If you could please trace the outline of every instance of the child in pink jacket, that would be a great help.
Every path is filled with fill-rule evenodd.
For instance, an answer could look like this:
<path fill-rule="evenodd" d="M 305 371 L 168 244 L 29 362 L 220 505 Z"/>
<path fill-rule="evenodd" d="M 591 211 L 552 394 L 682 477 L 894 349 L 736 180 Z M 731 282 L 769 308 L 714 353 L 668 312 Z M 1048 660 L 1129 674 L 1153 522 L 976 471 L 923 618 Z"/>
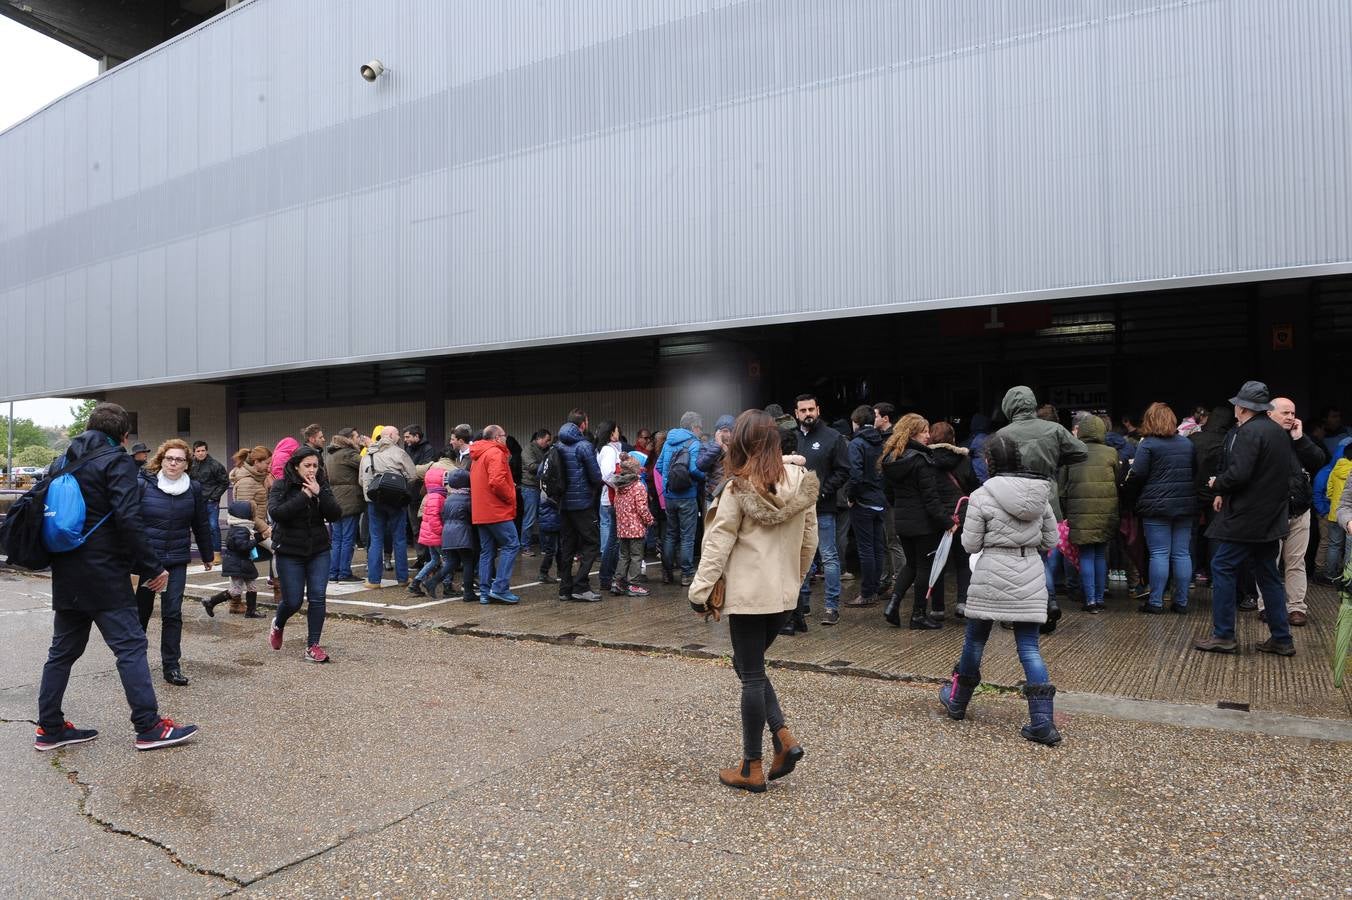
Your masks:
<path fill-rule="evenodd" d="M 621 474 L 614 479 L 614 510 L 620 547 L 620 564 L 612 585 L 612 594 L 639 597 L 649 596 L 648 589 L 632 582 L 639 573 L 647 528 L 653 524 L 654 519 L 649 507 L 647 488 L 640 474 L 639 459 L 625 453 L 620 460 Z"/>
<path fill-rule="evenodd" d="M 435 599 L 439 581 L 437 577 L 442 565 L 442 533 L 443 527 L 442 510 L 446 500 L 447 493 L 444 482 L 447 469 L 435 466 L 427 470 L 424 483 L 426 490 L 420 509 L 421 523 L 417 542 L 428 551 L 428 562 L 410 582 L 408 591 L 417 596 L 423 596 L 425 587 L 427 595 Z"/>

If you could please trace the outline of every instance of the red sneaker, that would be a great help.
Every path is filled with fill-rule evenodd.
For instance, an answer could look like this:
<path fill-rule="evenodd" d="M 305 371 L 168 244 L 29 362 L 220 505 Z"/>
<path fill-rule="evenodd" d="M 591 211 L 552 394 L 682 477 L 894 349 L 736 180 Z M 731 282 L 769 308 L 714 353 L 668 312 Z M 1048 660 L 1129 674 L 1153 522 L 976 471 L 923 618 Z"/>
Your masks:
<path fill-rule="evenodd" d="M 272 650 L 280 650 L 283 642 L 283 630 L 274 619 L 272 622 L 269 634 L 269 643 Z"/>
<path fill-rule="evenodd" d="M 308 647 L 304 657 L 307 662 L 318 663 L 326 663 L 330 661 L 329 656 L 320 645 L 316 644 Z"/>

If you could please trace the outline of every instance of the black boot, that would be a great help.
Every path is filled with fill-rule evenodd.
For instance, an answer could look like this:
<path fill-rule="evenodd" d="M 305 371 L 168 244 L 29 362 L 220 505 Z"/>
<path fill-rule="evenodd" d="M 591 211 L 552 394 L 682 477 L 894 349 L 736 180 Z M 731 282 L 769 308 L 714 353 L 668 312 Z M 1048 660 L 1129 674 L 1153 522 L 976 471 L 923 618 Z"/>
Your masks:
<path fill-rule="evenodd" d="M 950 681 L 943 686 L 940 691 L 940 700 L 945 707 L 950 718 L 960 720 L 965 717 L 965 713 L 974 691 L 981 681 L 981 677 L 979 672 L 974 676 L 964 676 L 959 674 L 955 667 Z"/>
<path fill-rule="evenodd" d="M 1062 740 L 1062 736 L 1056 728 L 1053 721 L 1053 699 L 1057 688 L 1051 683 L 1046 684 L 1025 684 L 1022 689 L 1028 703 L 1030 718 L 1030 723 L 1022 727 L 1021 732 L 1022 736 L 1031 741 L 1054 747 Z"/>
<path fill-rule="evenodd" d="M 202 601 L 206 614 L 210 617 L 214 617 L 214 611 L 215 607 L 229 600 L 230 596 L 229 591 L 222 591 Z"/>
<path fill-rule="evenodd" d="M 884 608 L 884 618 L 890 625 L 897 628 L 901 627 L 901 621 L 899 615 L 899 608 L 901 600 L 900 596 L 894 592 L 890 596 Z"/>
<path fill-rule="evenodd" d="M 253 591 L 249 591 L 245 593 L 246 609 L 244 615 L 245 618 L 256 619 L 263 618 L 262 614 L 257 611 L 257 593 Z"/>
<path fill-rule="evenodd" d="M 909 628 L 913 630 L 930 630 L 942 628 L 942 624 L 932 619 L 927 615 L 925 605 L 926 601 L 920 593 L 917 585 L 917 594 L 909 624 Z"/>

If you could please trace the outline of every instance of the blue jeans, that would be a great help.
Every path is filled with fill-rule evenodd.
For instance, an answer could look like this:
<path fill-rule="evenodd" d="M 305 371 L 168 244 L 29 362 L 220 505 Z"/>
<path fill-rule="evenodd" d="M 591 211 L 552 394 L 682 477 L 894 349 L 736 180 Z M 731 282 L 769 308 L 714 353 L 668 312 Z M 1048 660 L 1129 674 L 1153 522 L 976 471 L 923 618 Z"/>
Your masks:
<path fill-rule="evenodd" d="M 509 521 L 477 526 L 480 539 L 479 580 L 480 590 L 485 593 L 507 594 L 510 590 L 510 581 L 515 561 L 520 548 L 514 521 Z M 494 568 L 494 556 L 496 555 L 496 576 L 488 587 Z M 481 599 L 487 602 L 487 595 Z"/>
<path fill-rule="evenodd" d="M 157 702 L 148 667 L 146 638 L 135 609 L 127 607 L 89 612 L 62 610 L 54 611 L 52 643 L 43 669 L 38 697 L 38 723 L 47 731 L 61 731 L 66 719 L 61 707 L 73 664 L 82 656 L 87 644 L 91 625 L 97 626 L 105 642 L 116 658 L 117 669 L 127 701 L 131 709 L 131 720 L 137 733 L 147 731 L 159 722 Z"/>
<path fill-rule="evenodd" d="M 440 547 L 425 547 L 424 548 L 427 552 L 429 557 L 428 561 L 415 577 L 416 581 L 425 581 L 435 574 L 439 576 L 440 571 L 443 565 L 443 557 Z"/>
<path fill-rule="evenodd" d="M 855 535 L 861 570 L 861 596 L 868 598 L 877 597 L 880 581 L 886 562 L 887 542 L 885 530 L 885 511 L 871 509 L 857 503 L 850 510 L 851 525 Z"/>
<path fill-rule="evenodd" d="M 303 600 L 307 600 L 307 644 L 314 647 L 321 639 L 326 607 L 327 576 L 331 558 L 331 551 L 327 550 L 308 558 L 277 554 L 275 561 L 282 595 L 274 618 L 279 627 L 284 627 L 288 619 L 300 609 Z"/>
<path fill-rule="evenodd" d="M 694 497 L 681 499 L 666 496 L 667 527 L 664 542 L 662 563 L 665 571 L 674 572 L 677 557 L 676 550 L 676 542 L 679 535 L 680 548 L 679 563 L 683 576 L 694 576 L 694 545 L 698 512 L 698 503 Z"/>
<path fill-rule="evenodd" d="M 825 592 L 824 605 L 827 610 L 838 610 L 841 590 L 841 573 L 836 540 L 836 527 L 835 516 L 829 512 L 818 516 L 818 550 L 825 579 Z M 798 610 L 804 610 L 809 606 L 811 589 L 811 575 L 809 574 L 800 588 L 798 603 Z M 923 595 L 924 589 L 919 591 Z"/>
<path fill-rule="evenodd" d="M 1034 622 L 1014 622 L 1013 627 L 1017 650 L 1028 684 L 1049 684 L 1049 675 L 1039 649 L 1039 624 Z M 968 618 L 966 624 L 965 640 L 958 665 L 958 674 L 969 677 L 978 677 L 980 665 L 993 624 L 992 620 Z"/>
<path fill-rule="evenodd" d="M 1162 608 L 1164 588 L 1169 578 L 1172 562 L 1173 588 L 1173 604 L 1180 608 L 1187 608 L 1192 572 L 1191 546 L 1193 517 L 1183 516 L 1170 518 L 1160 518 L 1148 517 L 1143 520 L 1144 532 L 1150 556 L 1149 560 L 1150 606 Z"/>
<path fill-rule="evenodd" d="M 1284 580 L 1277 570 L 1279 542 L 1246 543 L 1220 540 L 1214 542 L 1211 565 L 1213 587 L 1212 604 L 1214 637 L 1234 641 L 1238 574 L 1242 565 L 1247 562 L 1252 565 L 1253 574 L 1263 598 L 1271 637 L 1281 642 L 1290 642 L 1291 636 L 1289 628 Z"/>
<path fill-rule="evenodd" d="M 538 538 L 533 534 L 538 517 L 540 490 L 536 487 L 522 486 L 521 493 L 523 504 L 523 513 L 520 537 L 520 544 L 527 548 L 538 545 Z"/>
<path fill-rule="evenodd" d="M 165 671 L 178 668 L 181 659 L 182 603 L 186 583 L 187 563 L 181 565 L 168 567 L 169 582 L 161 593 L 161 648 L 162 666 Z M 152 616 L 155 597 L 155 593 L 139 585 L 136 594 L 139 622 L 144 633 Z"/>
<path fill-rule="evenodd" d="M 219 557 L 221 549 L 220 524 L 219 516 L 220 510 L 219 500 L 215 503 L 207 503 L 208 520 L 211 537 L 211 546 Z"/>
<path fill-rule="evenodd" d="M 1056 576 L 1058 568 L 1061 564 L 1063 557 L 1058 547 L 1053 546 L 1044 557 L 1044 572 L 1046 585 L 1049 597 L 1054 596 L 1056 592 Z"/>
<path fill-rule="evenodd" d="M 359 515 L 343 516 L 331 525 L 331 566 L 329 574 L 330 581 L 342 578 L 354 578 L 351 566 L 356 544 Z"/>
<path fill-rule="evenodd" d="M 1348 533 L 1344 528 L 1335 522 L 1326 522 L 1328 536 L 1325 563 L 1325 575 L 1330 579 L 1337 579 L 1341 576 L 1345 563 L 1344 554 L 1348 544 Z"/>
<path fill-rule="evenodd" d="M 383 570 L 381 550 L 388 538 L 391 542 L 392 552 L 394 557 L 396 580 L 401 583 L 407 583 L 409 576 L 407 552 L 406 514 L 404 508 L 389 507 L 368 502 L 368 523 L 370 538 L 367 566 L 367 582 L 374 584 L 380 584 Z"/>
<path fill-rule="evenodd" d="M 1084 593 L 1084 603 L 1103 604 L 1106 590 L 1107 576 L 1107 543 L 1079 545 L 1080 561 L 1080 578 Z"/>
<path fill-rule="evenodd" d="M 601 588 L 605 590 L 611 587 L 615 571 L 618 565 L 619 551 L 615 514 L 613 506 L 605 505 L 600 506 L 599 521 L 601 556 L 598 576 Z"/>

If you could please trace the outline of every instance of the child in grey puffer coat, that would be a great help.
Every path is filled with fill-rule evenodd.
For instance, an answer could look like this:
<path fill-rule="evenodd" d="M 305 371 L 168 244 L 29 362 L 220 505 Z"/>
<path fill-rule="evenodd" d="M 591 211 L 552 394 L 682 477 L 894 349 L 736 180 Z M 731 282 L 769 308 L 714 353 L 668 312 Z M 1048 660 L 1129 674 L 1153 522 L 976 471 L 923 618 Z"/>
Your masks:
<path fill-rule="evenodd" d="M 984 448 L 990 479 L 971 495 L 962 534 L 963 547 L 973 556 L 973 575 L 967 597 L 965 643 L 951 679 L 940 691 L 940 699 L 952 719 L 963 719 L 974 690 L 981 680 L 979 667 L 994 621 L 1013 622 L 1017 649 L 1026 677 L 1024 688 L 1032 721 L 1020 731 L 1026 739 L 1053 746 L 1062 739 L 1052 720 L 1054 691 L 1039 649 L 1039 626 L 1047 620 L 1048 597 L 1041 554 L 1055 546 L 1058 537 L 1057 524 L 1050 502 L 1053 486 L 1049 480 L 1021 472 L 1018 445 L 1007 435 L 995 435 Z"/>

